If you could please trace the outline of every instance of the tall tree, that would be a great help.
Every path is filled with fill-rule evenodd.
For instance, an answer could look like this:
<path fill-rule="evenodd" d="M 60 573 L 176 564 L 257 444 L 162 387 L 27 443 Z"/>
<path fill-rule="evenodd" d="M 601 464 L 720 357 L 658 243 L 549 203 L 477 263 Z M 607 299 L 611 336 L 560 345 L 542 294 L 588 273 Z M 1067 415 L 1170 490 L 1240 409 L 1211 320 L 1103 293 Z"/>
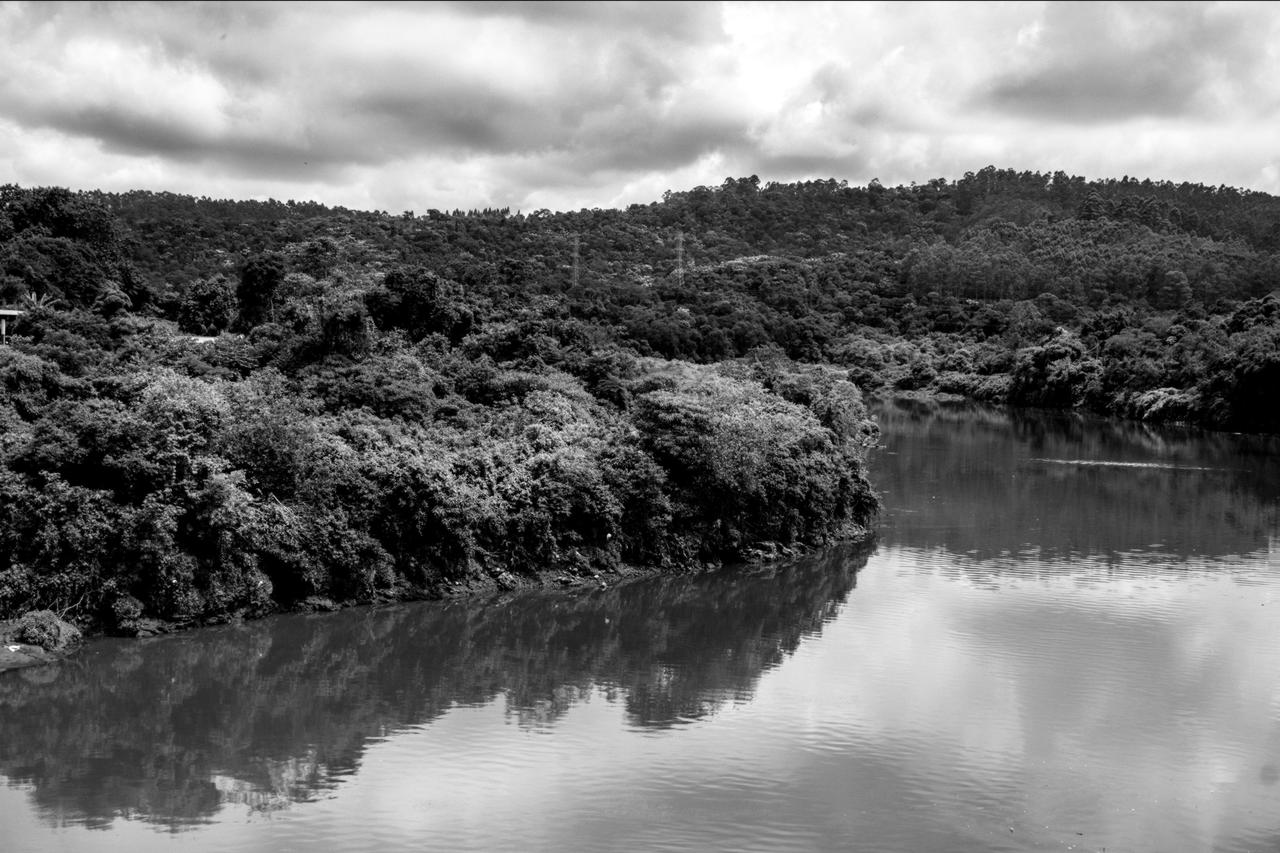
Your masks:
<path fill-rule="evenodd" d="M 275 305 L 275 295 L 285 275 L 285 264 L 279 256 L 272 254 L 263 254 L 251 258 L 241 272 L 241 278 L 235 294 L 239 305 L 239 326 L 246 330 L 269 321 L 274 321 Z"/>

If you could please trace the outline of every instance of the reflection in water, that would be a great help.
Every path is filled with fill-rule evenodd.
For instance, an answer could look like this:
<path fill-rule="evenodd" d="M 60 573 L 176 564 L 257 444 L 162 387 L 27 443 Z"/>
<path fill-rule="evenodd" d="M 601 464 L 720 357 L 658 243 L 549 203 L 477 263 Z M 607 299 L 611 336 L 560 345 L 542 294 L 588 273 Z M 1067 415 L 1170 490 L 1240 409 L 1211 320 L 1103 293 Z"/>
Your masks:
<path fill-rule="evenodd" d="M 59 667 L 10 673 L 0 683 L 0 774 L 31 785 L 38 808 L 53 821 L 108 825 L 121 814 L 176 827 L 208 819 L 225 803 L 242 803 L 263 811 L 311 799 L 356 771 L 367 743 L 409 725 L 431 721 L 456 704 L 481 705 L 504 693 L 507 706 L 523 726 L 549 726 L 571 706 L 600 688 L 623 704 L 632 726 L 661 730 L 705 717 L 727 702 L 748 700 L 762 672 L 776 665 L 833 616 L 848 594 L 868 553 L 866 547 L 840 549 L 788 566 L 702 576 L 653 579 L 586 594 L 529 594 L 478 605 L 423 604 L 313 616 L 285 617 L 149 641 L 103 641 Z"/>
<path fill-rule="evenodd" d="M 640 582 L 588 595 L 538 594 L 464 605 L 421 605 L 272 620 L 147 642 L 102 642 L 62 666 L 0 675 L 0 805 L 6 850 L 191 850 L 311 850 L 868 851 L 1280 851 L 1280 447 L 1272 440 L 983 409 L 898 406 L 880 411 L 885 447 L 872 462 L 887 510 L 878 551 L 842 550 L 785 568 Z"/>
<path fill-rule="evenodd" d="M 886 437 L 884 450 L 872 457 L 872 480 L 884 495 L 886 521 L 882 541 L 921 547 L 942 547 L 952 553 L 983 560 L 1034 555 L 1067 559 L 1101 555 L 1117 565 L 1142 552 L 1158 552 L 1162 561 L 1230 557 L 1265 548 L 1280 519 L 1280 437 L 1245 436 L 1092 418 L 1074 413 L 1043 413 L 958 406 L 899 404 L 882 407 L 876 414 Z"/>
<path fill-rule="evenodd" d="M 947 842 L 915 849 L 1041 849 L 1156 851 L 1269 849 L 1261 841 L 1280 828 L 1280 799 L 1261 777 L 1263 768 L 1280 760 L 1280 564 L 1262 552 L 1249 555 L 1236 571 L 1153 571 L 1150 565 L 1122 566 L 1107 574 L 1031 560 L 988 586 L 957 570 L 946 552 L 890 546 L 875 556 L 862 576 L 851 613 L 857 624 L 837 623 L 825 632 L 821 642 L 876 643 L 876 656 L 851 659 L 841 677 L 864 688 L 843 723 L 864 743 L 893 742 L 894 770 L 876 775 L 877 784 L 899 785 L 905 802 L 914 795 L 934 798 L 940 813 L 927 822 L 966 828 Z M 910 678 L 886 677 L 886 672 L 910 671 Z"/>

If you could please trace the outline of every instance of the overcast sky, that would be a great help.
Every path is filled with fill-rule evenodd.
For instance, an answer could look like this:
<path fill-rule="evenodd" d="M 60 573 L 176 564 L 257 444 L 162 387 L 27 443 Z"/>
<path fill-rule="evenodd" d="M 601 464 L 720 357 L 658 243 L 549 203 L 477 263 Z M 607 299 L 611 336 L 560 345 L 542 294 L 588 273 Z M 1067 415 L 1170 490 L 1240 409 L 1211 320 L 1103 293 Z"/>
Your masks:
<path fill-rule="evenodd" d="M 269 3 L 257 4 L 2 4 L 0 14 L 0 182 L 122 190 L 140 188 L 222 197 L 295 199 L 390 211 L 486 207 L 573 209 L 653 201 L 664 192 L 756 173 L 763 181 L 834 177 L 862 184 L 876 176 L 887 185 L 961 175 L 988 165 L 1106 177 L 1135 176 L 1224 184 L 1280 193 L 1280 3 L 757 4 L 753 3 Z"/>

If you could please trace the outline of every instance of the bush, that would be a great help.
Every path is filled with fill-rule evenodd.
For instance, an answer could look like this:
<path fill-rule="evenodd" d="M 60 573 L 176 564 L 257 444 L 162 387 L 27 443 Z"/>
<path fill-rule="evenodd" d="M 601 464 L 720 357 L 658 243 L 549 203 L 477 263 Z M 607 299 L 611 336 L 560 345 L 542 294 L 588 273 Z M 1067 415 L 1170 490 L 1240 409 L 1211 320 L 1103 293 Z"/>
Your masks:
<path fill-rule="evenodd" d="M 696 538 L 704 558 L 742 557 L 761 542 L 818 544 L 866 523 L 877 505 L 863 474 L 860 447 L 825 427 L 812 411 L 768 392 L 757 382 L 725 376 L 711 368 L 669 367 L 661 375 L 670 386 L 637 393 L 635 419 L 643 445 L 666 471 L 673 488 L 673 528 Z"/>
<path fill-rule="evenodd" d="M 80 630 L 47 609 L 26 614 L 19 621 L 12 637 L 18 642 L 36 646 L 53 653 L 62 653 L 72 651 L 82 643 L 82 636 Z"/>

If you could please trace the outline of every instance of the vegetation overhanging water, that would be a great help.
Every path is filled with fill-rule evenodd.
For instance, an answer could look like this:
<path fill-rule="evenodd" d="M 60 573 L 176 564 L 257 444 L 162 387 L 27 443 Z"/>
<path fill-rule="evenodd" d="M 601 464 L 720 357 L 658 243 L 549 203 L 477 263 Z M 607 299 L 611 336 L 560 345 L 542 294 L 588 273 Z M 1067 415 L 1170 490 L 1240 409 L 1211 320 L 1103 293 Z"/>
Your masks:
<path fill-rule="evenodd" d="M 160 193 L 103 194 L 5 186 L 0 194 L 0 299 L 20 312 L 1 351 L 0 618 L 45 608 L 106 631 L 142 634 L 241 616 L 553 581 L 603 581 L 631 565 L 680 571 L 864 534 L 876 509 L 862 460 L 874 435 L 859 388 L 964 395 L 989 401 L 1078 408 L 1260 431 L 1280 429 L 1276 236 L 1280 204 L 1267 194 L 1153 181 L 1103 181 L 988 168 L 959 179 L 897 188 L 822 180 L 784 186 L 741 177 L 617 211 L 364 213 L 295 202 L 224 202 Z"/>

